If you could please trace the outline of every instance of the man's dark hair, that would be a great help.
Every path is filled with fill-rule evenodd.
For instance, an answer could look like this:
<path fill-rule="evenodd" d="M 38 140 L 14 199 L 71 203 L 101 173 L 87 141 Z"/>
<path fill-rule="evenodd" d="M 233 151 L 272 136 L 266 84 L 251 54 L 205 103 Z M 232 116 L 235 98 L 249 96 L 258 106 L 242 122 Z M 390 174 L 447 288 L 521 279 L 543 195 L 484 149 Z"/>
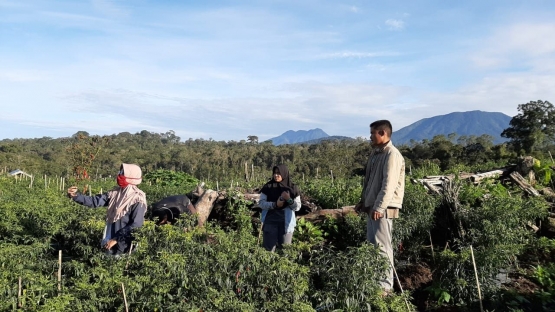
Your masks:
<path fill-rule="evenodd" d="M 379 120 L 370 124 L 370 128 L 372 129 L 379 130 L 385 130 L 389 137 L 391 137 L 393 130 L 390 121 L 386 120 Z"/>

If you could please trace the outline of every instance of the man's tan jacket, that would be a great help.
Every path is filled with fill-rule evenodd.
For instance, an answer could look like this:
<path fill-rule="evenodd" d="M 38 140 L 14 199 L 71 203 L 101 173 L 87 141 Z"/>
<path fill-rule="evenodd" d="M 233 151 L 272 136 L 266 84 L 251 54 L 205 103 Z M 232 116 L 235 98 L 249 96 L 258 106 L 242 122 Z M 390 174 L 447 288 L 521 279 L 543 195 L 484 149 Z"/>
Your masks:
<path fill-rule="evenodd" d="M 384 147 L 378 148 L 374 148 L 370 156 L 367 164 L 362 196 L 362 201 L 364 204 L 364 210 L 367 212 L 374 210 L 385 214 L 387 208 L 402 208 L 404 194 L 405 180 L 405 162 L 403 157 L 397 148 L 395 148 L 390 140 Z"/>

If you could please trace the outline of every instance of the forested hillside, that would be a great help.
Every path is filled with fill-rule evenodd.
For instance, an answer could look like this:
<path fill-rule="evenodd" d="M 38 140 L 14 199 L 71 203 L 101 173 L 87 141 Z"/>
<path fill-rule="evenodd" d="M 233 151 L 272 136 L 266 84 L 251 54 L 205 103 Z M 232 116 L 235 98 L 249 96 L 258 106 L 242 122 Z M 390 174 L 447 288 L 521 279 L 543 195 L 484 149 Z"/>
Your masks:
<path fill-rule="evenodd" d="M 350 141 L 326 141 L 316 144 L 300 144 L 275 146 L 269 142 L 261 143 L 242 141 L 219 141 L 198 139 L 181 141 L 172 131 L 161 133 L 142 131 L 134 134 L 126 132 L 102 137 L 89 135 L 85 132 L 79 132 L 68 138 L 49 138 L 4 140 L 0 141 L 0 163 L 5 170 L 20 169 L 35 175 L 50 175 L 65 176 L 77 174 L 84 169 L 89 177 L 103 177 L 113 174 L 121 162 L 137 163 L 147 172 L 157 169 L 165 169 L 185 172 L 201 180 L 233 181 L 254 179 L 261 182 L 269 177 L 269 171 L 274 164 L 287 163 L 298 178 L 331 175 L 338 177 L 346 177 L 361 174 L 370 151 L 370 145 L 367 140 L 361 139 Z M 506 145 L 494 145 L 490 136 L 446 137 L 441 135 L 414 145 L 400 147 L 407 161 L 407 168 L 431 161 L 440 165 L 443 170 L 457 164 L 482 164 L 486 161 L 506 160 L 517 155 L 509 151 Z"/>

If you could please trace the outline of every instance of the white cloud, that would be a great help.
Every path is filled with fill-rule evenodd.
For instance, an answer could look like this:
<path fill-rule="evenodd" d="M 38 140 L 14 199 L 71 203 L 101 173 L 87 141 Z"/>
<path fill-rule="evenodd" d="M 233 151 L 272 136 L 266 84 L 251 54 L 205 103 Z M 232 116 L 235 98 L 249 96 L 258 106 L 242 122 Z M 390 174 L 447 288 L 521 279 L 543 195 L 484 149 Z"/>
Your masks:
<path fill-rule="evenodd" d="M 550 100 L 555 98 L 555 90 L 553 87 L 553 81 L 555 81 L 555 75 L 551 74 L 547 75 L 528 73 L 508 73 L 497 76 L 493 76 L 485 78 L 473 84 L 461 88 L 452 92 L 437 92 L 426 94 L 422 99 L 422 103 L 427 103 L 431 114 L 432 111 L 445 113 L 454 111 L 482 110 L 503 112 L 511 116 L 515 115 L 517 111 L 517 105 L 526 103 L 532 100 Z"/>
<path fill-rule="evenodd" d="M 470 59 L 476 67 L 485 68 L 507 68 L 513 66 L 517 67 L 528 66 L 533 66 L 535 70 L 544 70 L 543 62 L 551 63 L 555 55 L 555 40 L 549 40 L 555 33 L 555 23 L 550 23 L 518 23 L 503 27 L 499 27 L 483 40 L 478 42 L 479 47 L 478 50 L 470 55 Z"/>
<path fill-rule="evenodd" d="M 396 30 L 396 31 L 404 29 L 405 25 L 404 21 L 396 19 L 387 19 L 385 22 L 385 23 L 388 27 L 388 29 L 392 30 Z"/>

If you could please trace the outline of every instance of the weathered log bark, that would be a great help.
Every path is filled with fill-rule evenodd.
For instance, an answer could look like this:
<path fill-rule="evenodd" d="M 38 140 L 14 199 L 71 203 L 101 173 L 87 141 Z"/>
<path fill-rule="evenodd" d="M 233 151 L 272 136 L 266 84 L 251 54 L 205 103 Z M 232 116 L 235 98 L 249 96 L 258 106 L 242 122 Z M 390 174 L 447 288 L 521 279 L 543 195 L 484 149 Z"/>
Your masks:
<path fill-rule="evenodd" d="M 539 191 L 546 199 L 547 200 L 551 202 L 555 202 L 555 192 L 549 187 L 545 187 Z"/>
<path fill-rule="evenodd" d="M 497 177 L 504 174 L 504 173 L 508 171 L 508 169 L 498 169 L 492 171 L 476 174 L 470 176 L 470 180 L 474 183 L 477 183 L 484 179 L 488 178 Z"/>
<path fill-rule="evenodd" d="M 356 214 L 354 207 L 356 206 L 347 206 L 336 209 L 324 209 L 302 216 L 296 218 L 303 218 L 308 221 L 315 222 L 320 222 L 325 220 L 327 216 L 336 219 L 344 217 L 348 214 L 352 213 Z"/>
<path fill-rule="evenodd" d="M 514 171 L 509 175 L 512 181 L 513 181 L 522 189 L 528 194 L 534 196 L 540 196 L 539 192 L 530 185 L 522 176 L 519 172 L 515 171 Z"/>
<path fill-rule="evenodd" d="M 218 192 L 213 190 L 209 189 L 207 190 L 202 190 L 202 193 L 199 192 L 199 197 L 195 204 L 196 209 L 198 214 L 198 225 L 201 226 L 205 223 L 213 208 L 215 202 L 219 196 Z"/>
<path fill-rule="evenodd" d="M 530 222 L 527 222 L 526 225 L 531 228 L 534 232 L 538 232 L 539 231 L 539 227 L 538 227 Z"/>
<path fill-rule="evenodd" d="M 525 156 L 520 159 L 518 165 L 517 163 L 516 169 L 521 175 L 525 176 L 529 174 L 529 172 L 533 170 L 534 162 L 535 164 L 535 159 L 531 156 Z"/>
<path fill-rule="evenodd" d="M 434 185 L 427 181 L 424 181 L 423 183 L 428 189 L 437 194 L 441 194 L 440 190 Z"/>
<path fill-rule="evenodd" d="M 253 194 L 247 193 L 243 195 L 246 200 L 251 200 L 256 204 L 258 204 L 260 198 L 260 194 Z"/>

